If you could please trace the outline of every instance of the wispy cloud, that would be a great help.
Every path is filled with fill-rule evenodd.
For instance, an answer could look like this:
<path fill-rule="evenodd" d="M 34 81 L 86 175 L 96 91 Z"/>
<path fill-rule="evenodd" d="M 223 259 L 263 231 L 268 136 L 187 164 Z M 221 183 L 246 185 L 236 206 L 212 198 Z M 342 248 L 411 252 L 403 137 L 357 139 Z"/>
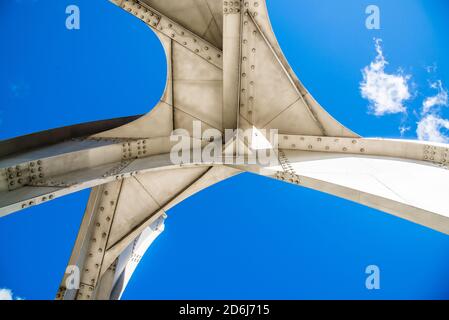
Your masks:
<path fill-rule="evenodd" d="M 419 140 L 445 143 L 449 143 L 449 120 L 443 118 L 440 114 L 441 110 L 437 108 L 449 105 L 448 97 L 448 93 L 446 89 L 444 89 L 442 81 L 439 80 L 430 84 L 431 88 L 439 92 L 435 95 L 427 98 L 423 101 L 422 110 L 422 118 L 419 120 L 417 128 L 417 135 Z"/>
<path fill-rule="evenodd" d="M 418 123 L 417 131 L 418 139 L 424 141 L 428 141 L 444 143 L 449 143 L 449 135 L 448 137 L 449 129 L 449 120 L 444 119 L 439 116 L 435 114 L 430 114 L 422 118 Z"/>
<path fill-rule="evenodd" d="M 432 89 L 434 89 L 438 91 L 438 93 L 434 96 L 426 98 L 423 103 L 423 107 L 422 110 L 423 114 L 426 114 L 430 112 L 434 107 L 448 106 L 448 92 L 443 86 L 442 81 L 438 80 L 430 85 Z"/>
<path fill-rule="evenodd" d="M 384 71 L 388 63 L 384 56 L 382 48 L 382 39 L 375 39 L 375 46 L 377 55 L 373 62 L 362 70 L 363 76 L 363 80 L 360 84 L 361 96 L 370 102 L 370 109 L 375 115 L 380 116 L 387 114 L 406 113 L 407 109 L 403 103 L 411 98 L 408 81 L 412 78 L 408 75 L 405 75 L 400 71 L 394 74 L 389 74 Z"/>
<path fill-rule="evenodd" d="M 402 125 L 399 128 L 400 134 L 402 138 L 405 134 L 406 133 L 409 131 L 410 131 L 411 127 Z"/>

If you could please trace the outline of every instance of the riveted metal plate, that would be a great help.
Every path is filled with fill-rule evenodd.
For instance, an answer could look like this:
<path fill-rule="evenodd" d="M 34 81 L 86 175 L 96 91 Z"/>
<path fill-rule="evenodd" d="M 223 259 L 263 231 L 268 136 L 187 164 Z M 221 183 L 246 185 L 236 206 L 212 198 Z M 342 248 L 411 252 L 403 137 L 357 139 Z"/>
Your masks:
<path fill-rule="evenodd" d="M 141 20 L 151 27 L 157 27 L 161 19 L 161 15 L 158 14 L 153 10 L 146 5 L 138 1 L 130 0 L 122 1 L 121 7 Z"/>
<path fill-rule="evenodd" d="M 109 235 L 119 196 L 122 183 L 121 181 L 116 181 L 108 184 L 104 186 L 95 205 L 95 218 L 92 222 L 91 226 L 92 230 L 90 239 L 85 239 L 89 241 L 87 248 L 85 261 L 81 271 L 81 285 L 78 294 L 78 299 L 90 299 L 94 290 L 97 285 Z"/>
<path fill-rule="evenodd" d="M 37 180 L 45 177 L 44 170 L 41 159 L 36 161 L 26 163 L 18 164 L 13 167 L 6 168 L 4 172 L 6 176 L 9 191 L 15 190 L 27 185 Z"/>
<path fill-rule="evenodd" d="M 150 143 L 150 139 L 141 139 L 139 140 L 132 140 L 125 142 L 122 143 L 122 160 L 128 160 L 142 158 L 148 156 L 148 151 Z"/>
<path fill-rule="evenodd" d="M 223 68 L 222 51 L 199 36 L 158 12 L 145 3 L 135 0 L 130 0 L 122 2 L 121 7 L 138 18 L 143 21 L 152 28 L 165 35 L 189 50 L 199 56 L 221 69 Z"/>
<path fill-rule="evenodd" d="M 227 1 L 225 0 L 223 3 L 223 12 L 225 15 L 232 14 L 239 14 L 241 11 L 241 0 L 231 1 Z"/>

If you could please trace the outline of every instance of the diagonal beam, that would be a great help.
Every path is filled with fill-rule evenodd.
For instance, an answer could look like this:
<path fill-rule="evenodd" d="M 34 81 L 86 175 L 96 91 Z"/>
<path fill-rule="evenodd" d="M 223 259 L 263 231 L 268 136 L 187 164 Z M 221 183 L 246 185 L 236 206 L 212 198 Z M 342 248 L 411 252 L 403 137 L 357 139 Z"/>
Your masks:
<path fill-rule="evenodd" d="M 320 129 L 323 136 L 327 135 L 326 131 L 323 125 L 319 119 L 316 113 L 313 109 L 304 99 L 303 95 L 290 74 L 287 69 L 283 62 L 278 55 L 276 51 L 265 35 L 263 31 L 257 22 L 254 17 L 254 13 L 248 10 L 245 11 L 245 16 L 249 17 L 249 18 L 259 34 L 272 53 L 276 60 L 282 68 L 285 74 L 289 80 L 292 86 L 296 91 L 301 100 L 306 108 L 310 116 L 315 123 Z M 286 110 L 289 107 L 287 106 Z"/>
<path fill-rule="evenodd" d="M 178 23 L 159 12 L 142 1 L 136 0 L 110 0 L 114 3 L 138 18 L 154 30 L 158 34 L 162 34 L 171 39 L 215 66 L 223 70 L 223 62 L 222 51 L 206 40 L 201 36 L 189 30 Z"/>

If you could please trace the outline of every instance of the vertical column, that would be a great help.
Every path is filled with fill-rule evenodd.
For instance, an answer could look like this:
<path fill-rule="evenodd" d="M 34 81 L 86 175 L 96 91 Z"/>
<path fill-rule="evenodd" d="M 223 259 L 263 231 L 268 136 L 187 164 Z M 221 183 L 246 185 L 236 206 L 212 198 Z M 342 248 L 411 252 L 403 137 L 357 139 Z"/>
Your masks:
<path fill-rule="evenodd" d="M 93 188 L 89 200 L 76 242 L 69 263 L 69 267 L 78 269 L 79 283 L 73 283 L 74 287 L 72 288 L 67 287 L 67 279 L 69 275 L 65 274 L 57 295 L 55 299 L 62 300 L 90 300 L 95 298 L 95 294 L 100 277 L 100 272 L 106 250 L 106 246 L 121 190 L 122 185 L 122 181 L 116 181 Z"/>
<path fill-rule="evenodd" d="M 242 20 L 241 11 L 241 1 L 230 1 L 224 0 L 223 5 L 224 22 L 223 25 L 223 129 L 233 129 L 237 128 L 238 116 L 240 100 L 240 79 L 241 39 Z"/>

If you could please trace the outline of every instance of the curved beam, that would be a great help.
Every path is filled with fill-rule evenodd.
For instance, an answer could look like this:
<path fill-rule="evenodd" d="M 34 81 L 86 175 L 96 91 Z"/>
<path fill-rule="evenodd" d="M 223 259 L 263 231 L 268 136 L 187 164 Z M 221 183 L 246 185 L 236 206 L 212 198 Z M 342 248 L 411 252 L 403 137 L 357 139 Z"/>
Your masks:
<path fill-rule="evenodd" d="M 449 209 L 446 196 L 449 189 L 449 146 L 442 144 L 395 140 L 371 139 L 359 139 L 281 135 L 279 141 L 279 165 L 261 168 L 251 168 L 256 173 L 324 192 L 362 204 L 394 215 L 449 235 Z"/>
<path fill-rule="evenodd" d="M 37 148 L 41 148 L 65 141 L 89 136 L 115 128 L 137 120 L 142 115 L 97 121 L 73 125 L 44 131 L 6 140 L 0 141 L 0 158 L 7 157 L 19 153 L 28 151 Z"/>

